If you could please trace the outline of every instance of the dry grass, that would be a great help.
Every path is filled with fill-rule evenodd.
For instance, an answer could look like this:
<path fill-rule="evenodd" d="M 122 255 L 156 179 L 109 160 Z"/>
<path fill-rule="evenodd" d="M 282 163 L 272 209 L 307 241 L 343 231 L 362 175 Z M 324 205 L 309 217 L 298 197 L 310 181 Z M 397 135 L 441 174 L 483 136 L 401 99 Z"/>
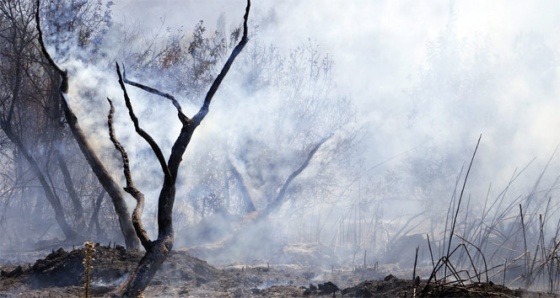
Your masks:
<path fill-rule="evenodd" d="M 506 204 L 506 195 L 512 184 L 528 166 L 513 175 L 509 183 L 492 203 L 488 204 L 488 196 L 480 218 L 468 217 L 468 203 L 463 222 L 458 221 L 459 212 L 463 202 L 465 188 L 478 146 L 478 142 L 464 179 L 460 195 L 452 200 L 447 216 L 444 243 L 439 259 L 435 262 L 431 243 L 428 236 L 428 245 L 432 259 L 432 271 L 427 283 L 436 286 L 456 285 L 461 286 L 472 284 L 498 282 L 505 286 L 521 286 L 528 290 L 538 290 L 556 294 L 560 289 L 560 221 L 554 224 L 550 222 L 560 208 L 560 204 L 554 204 L 551 193 L 555 190 L 560 177 L 559 175 L 548 189 L 540 190 L 543 178 L 553 157 L 551 157 L 527 196 L 520 196 Z M 491 265 L 486 260 L 492 260 Z"/>

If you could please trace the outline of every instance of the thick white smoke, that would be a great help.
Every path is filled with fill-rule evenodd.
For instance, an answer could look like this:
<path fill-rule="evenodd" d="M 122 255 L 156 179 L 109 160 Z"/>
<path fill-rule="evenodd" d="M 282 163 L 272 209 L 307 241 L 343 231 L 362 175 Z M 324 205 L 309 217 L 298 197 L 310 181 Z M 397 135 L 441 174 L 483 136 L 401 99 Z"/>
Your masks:
<path fill-rule="evenodd" d="M 350 217 L 357 222 L 383 216 L 385 221 L 407 218 L 419 211 L 438 218 L 444 216 L 462 166 L 467 164 L 479 135 L 483 134 L 482 140 L 467 190 L 472 196 L 472 209 L 482 205 L 491 184 L 490 198 L 496 198 L 515 171 L 535 160 L 513 187 L 512 200 L 527 195 L 557 146 L 560 124 L 559 109 L 558 48 L 560 41 L 560 12 L 553 10 L 553 1 L 472 1 L 466 2 L 432 1 L 289 1 L 253 1 L 253 26 L 259 26 L 253 39 L 265 45 L 274 44 L 283 56 L 295 48 L 310 43 L 334 61 L 332 98 L 348 97 L 356 112 L 354 125 L 360 132 L 360 150 L 356 150 L 353 161 L 360 160 L 361 167 L 353 169 L 360 179 L 336 188 L 335 198 L 322 193 L 313 210 L 300 216 L 310 206 L 306 200 L 301 206 L 293 202 L 280 213 L 291 219 L 284 224 L 288 231 L 299 225 L 309 235 L 327 230 L 332 234 L 341 233 L 340 228 Z M 183 165 L 185 185 L 197 181 L 194 175 L 202 170 L 190 161 L 206 156 L 218 159 L 236 137 L 249 139 L 252 133 L 258 141 L 275 143 L 273 131 L 281 120 L 278 114 L 284 95 L 268 89 L 249 90 L 236 76 L 247 72 L 239 59 L 213 102 L 210 114 L 196 133 Z M 116 22 L 137 23 L 141 31 L 159 28 L 162 17 L 170 27 L 190 30 L 199 19 L 204 19 L 211 32 L 216 19 L 233 28 L 240 23 L 245 3 L 241 1 L 120 1 L 115 8 Z M 170 104 L 129 88 L 144 127 L 164 145 L 166 154 L 179 126 Z M 138 159 L 136 174 L 144 187 L 150 188 L 154 199 L 157 192 L 159 169 L 140 139 L 133 134 L 121 103 L 119 130 L 126 145 Z M 97 99 L 105 106 L 104 97 L 120 99 L 116 75 L 106 72 L 116 80 L 97 92 L 104 95 Z M 552 188 L 559 164 L 556 154 L 539 190 Z M 339 236 L 317 237 L 319 241 L 337 243 Z M 256 184 L 250 191 L 256 196 L 263 194 Z M 192 113 L 197 107 L 185 103 L 186 110 Z M 384 230 L 387 235 L 398 229 L 389 227 Z M 281 174 L 289 173 L 290 169 L 277 168 Z M 94 77 L 89 73 L 74 76 L 88 78 Z M 118 44 L 121 38 L 117 35 L 111 41 Z M 321 172 L 310 170 L 317 178 Z M 158 74 L 153 74 L 154 83 L 158 81 Z M 248 174 L 252 169 L 240 167 Z M 319 195 L 303 192 L 307 196 Z"/>

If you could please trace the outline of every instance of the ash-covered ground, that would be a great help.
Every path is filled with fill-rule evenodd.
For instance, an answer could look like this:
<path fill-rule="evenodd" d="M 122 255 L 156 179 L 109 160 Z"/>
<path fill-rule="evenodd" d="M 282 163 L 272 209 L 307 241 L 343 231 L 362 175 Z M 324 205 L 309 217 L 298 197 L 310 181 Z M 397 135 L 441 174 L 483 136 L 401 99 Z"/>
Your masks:
<path fill-rule="evenodd" d="M 302 244 L 283 248 L 275 259 L 282 262 L 292 256 L 293 263 L 276 262 L 274 258 L 265 263 L 259 262 L 213 266 L 202 260 L 192 256 L 188 250 L 175 250 L 161 268 L 145 292 L 145 297 L 291 297 L 322 296 L 327 295 L 333 297 L 412 297 L 416 296 L 481 297 L 556 297 L 552 295 L 511 289 L 492 283 L 471 283 L 463 285 L 453 283 L 443 286 L 436 286 L 433 282 L 427 287 L 425 278 L 414 281 L 410 270 L 400 268 L 398 265 L 371 265 L 350 267 L 328 264 L 329 257 L 318 253 L 316 244 Z M 83 249 L 61 248 L 47 252 L 37 252 L 27 257 L 43 256 L 33 262 L 16 264 L 12 261 L 6 261 L 13 264 L 0 266 L 0 297 L 82 297 L 84 292 Z M 96 244 L 91 284 L 94 297 L 108 296 L 125 279 L 141 258 L 144 253 L 136 251 L 129 251 L 119 246 L 102 245 Z M 419 276 L 429 276 L 429 269 L 416 268 Z M 321 260 L 324 264 L 313 263 Z"/>

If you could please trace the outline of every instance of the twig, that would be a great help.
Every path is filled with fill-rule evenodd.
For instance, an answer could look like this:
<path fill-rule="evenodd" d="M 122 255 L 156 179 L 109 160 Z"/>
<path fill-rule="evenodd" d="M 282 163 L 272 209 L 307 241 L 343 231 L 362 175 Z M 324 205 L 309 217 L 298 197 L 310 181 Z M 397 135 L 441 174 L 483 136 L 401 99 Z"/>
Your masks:
<path fill-rule="evenodd" d="M 525 262 L 525 269 L 526 285 L 528 288 L 529 282 L 529 278 L 528 274 L 529 266 L 529 259 L 530 257 L 528 253 L 527 243 L 526 236 L 526 232 L 523 213 L 522 206 L 523 205 L 519 204 L 520 218 L 522 229 L 522 234 L 524 242 Z"/>
<path fill-rule="evenodd" d="M 481 257 L 483 261 L 485 270 L 483 271 L 486 275 L 486 282 L 490 281 L 489 280 L 487 272 L 488 272 L 488 268 L 485 256 L 480 248 L 469 241 L 460 236 L 456 235 L 458 237 L 462 240 L 476 249 Z M 469 252 L 465 245 L 465 249 L 469 258 L 474 271 L 477 276 L 478 280 L 478 282 L 481 282 L 479 275 L 477 272 L 476 267 L 472 258 L 471 257 Z M 481 275 L 483 273 L 481 272 L 480 272 Z"/>
<path fill-rule="evenodd" d="M 416 290 L 415 279 L 416 281 L 416 272 L 417 262 L 418 258 L 419 246 L 417 246 L 415 252 L 415 257 L 413 270 L 413 274 L 412 279 L 414 285 L 414 290 Z"/>
<path fill-rule="evenodd" d="M 431 243 L 430 238 L 428 233 L 427 236 L 428 246 L 431 258 L 432 263 L 432 267 L 435 268 L 434 256 L 433 253 L 431 245 Z"/>
<path fill-rule="evenodd" d="M 464 181 L 459 198 L 458 203 L 452 225 L 449 238 L 448 247 L 447 253 L 449 258 L 449 253 L 451 246 L 451 244 L 455 229 L 458 215 L 460 208 L 461 203 L 468 179 L 474 160 L 475 157 L 479 146 L 482 135 L 480 135 L 476 146 L 474 151 L 468 168 L 465 177 Z"/>
<path fill-rule="evenodd" d="M 108 116 L 108 124 L 110 140 L 111 140 L 114 146 L 121 154 L 125 179 L 127 184 L 124 190 L 132 196 L 136 201 L 136 206 L 132 215 L 132 222 L 137 235 L 145 249 L 148 250 L 151 246 L 151 241 L 145 229 L 144 229 L 141 217 L 143 210 L 145 198 L 143 193 L 136 188 L 133 182 L 130 168 L 128 155 L 125 149 L 117 139 L 114 131 L 113 118 L 115 110 L 112 101 L 107 97 L 110 106 L 110 110 Z"/>

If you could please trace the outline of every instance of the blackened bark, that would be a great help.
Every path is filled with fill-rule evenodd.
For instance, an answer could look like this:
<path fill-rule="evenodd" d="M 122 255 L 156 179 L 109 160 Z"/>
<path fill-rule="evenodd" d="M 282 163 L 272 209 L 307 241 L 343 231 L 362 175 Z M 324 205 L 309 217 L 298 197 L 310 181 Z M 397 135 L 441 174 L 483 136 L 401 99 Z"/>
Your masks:
<path fill-rule="evenodd" d="M 127 152 L 117 139 L 115 134 L 113 122 L 114 111 L 114 107 L 111 100 L 107 99 L 110 105 L 110 111 L 108 117 L 108 126 L 110 139 L 116 148 L 121 154 L 125 179 L 127 184 L 124 190 L 132 196 L 137 201 L 136 206 L 132 214 L 132 224 L 141 243 L 146 250 L 150 250 L 151 242 L 145 229 L 144 229 L 141 217 L 143 210 L 145 198 L 143 193 L 136 188 L 133 182 L 129 164 L 129 160 Z M 130 101 L 126 92 L 125 93 L 125 99 L 127 102 L 127 106 L 130 110 L 131 118 L 136 119 L 135 124 L 138 130 L 140 130 L 138 122 L 130 104 Z M 157 150 L 160 150 L 156 143 Z M 117 71 L 120 73 L 117 67 Z"/>
<path fill-rule="evenodd" d="M 152 88 L 125 80 L 118 67 L 119 82 L 123 91 L 129 114 L 137 132 L 147 141 L 158 158 L 164 174 L 163 185 L 158 200 L 158 236 L 156 241 L 150 241 L 149 245 L 145 245 L 146 253 L 136 269 L 119 289 L 117 296 L 128 297 L 137 297 L 143 292 L 169 254 L 174 244 L 174 236 L 172 214 L 176 191 L 175 186 L 179 168 L 182 161 L 182 157 L 188 146 L 195 130 L 208 113 L 211 101 L 234 61 L 248 41 L 247 32 L 247 24 L 250 7 L 250 0 L 248 0 L 244 17 L 244 29 L 243 36 L 239 43 L 233 50 L 221 71 L 212 84 L 198 113 L 191 119 L 187 118 L 182 112 L 180 105 L 173 97 Z M 179 119 L 183 125 L 179 135 L 172 148 L 168 162 L 162 161 L 159 148 L 148 134 L 139 128 L 137 119 L 133 112 L 125 85 L 125 81 L 134 86 L 155 94 L 171 99 L 178 112 Z"/>
<path fill-rule="evenodd" d="M 99 181 L 109 196 L 110 196 L 118 218 L 121 230 L 123 234 L 125 242 L 127 248 L 136 250 L 140 248 L 140 244 L 133 227 L 129 211 L 123 196 L 118 185 L 93 150 L 83 132 L 79 126 L 75 115 L 67 104 L 64 94 L 62 94 L 63 107 L 65 112 L 66 119 L 77 142 L 82 152 Z"/>
<path fill-rule="evenodd" d="M 67 72 L 60 69 L 49 54 L 44 44 L 42 31 L 40 25 L 40 0 L 36 0 L 37 7 L 36 14 L 36 23 L 38 34 L 38 38 L 42 52 L 47 59 L 49 63 L 58 73 L 62 80 L 60 87 L 60 99 L 66 120 L 79 147 L 99 181 L 111 198 L 118 217 L 121 230 L 123 234 L 126 245 L 128 249 L 139 249 L 140 247 L 127 207 L 126 203 L 118 185 L 114 180 L 98 157 L 88 141 L 85 135 L 79 126 L 77 117 L 69 107 L 65 96 L 68 92 L 68 79 Z"/>
<path fill-rule="evenodd" d="M 143 292 L 171 251 L 174 241 L 172 214 L 176 192 L 175 186 L 180 163 L 195 130 L 200 124 L 209 111 L 210 104 L 221 83 L 227 74 L 235 59 L 240 53 L 248 41 L 247 33 L 248 29 L 248 17 L 250 9 L 250 0 L 248 0 L 244 17 L 243 29 L 243 37 L 234 49 L 210 88 L 198 113 L 191 120 L 184 115 L 178 102 L 173 99 L 173 103 L 178 111 L 178 116 L 183 126 L 179 135 L 172 148 L 171 153 L 166 163 L 160 149 L 150 135 L 143 131 L 140 127 L 129 100 L 125 85 L 125 81 L 118 70 L 120 84 L 123 91 L 130 117 L 134 124 L 137 133 L 147 141 L 160 162 L 164 175 L 164 179 L 158 200 L 158 235 L 157 240 L 151 241 L 143 229 L 141 219 L 141 211 L 143 204 L 143 194 L 134 187 L 131 177 L 126 153 L 115 138 L 111 138 L 114 145 L 121 151 L 127 184 L 126 190 L 138 201 L 132 220 L 128 217 L 129 222 L 121 221 L 121 226 L 126 240 L 130 239 L 127 232 L 132 224 L 145 249 L 146 253 L 136 269 L 121 287 L 117 295 L 125 297 L 137 297 Z M 127 213 L 126 206 L 115 182 L 109 174 L 88 143 L 83 131 L 78 127 L 77 118 L 70 108 L 65 97 L 68 92 L 68 80 L 67 73 L 59 68 L 49 55 L 43 42 L 39 14 L 39 8 L 40 0 L 37 0 L 37 8 L 36 19 L 40 45 L 43 53 L 53 68 L 58 72 L 62 79 L 60 89 L 61 101 L 66 119 L 79 146 L 104 188 L 111 197 L 120 220 L 124 218 L 121 216 Z M 132 242 L 127 242 L 127 246 L 133 246 Z M 147 91 L 152 93 L 155 88 Z M 134 237 L 135 242 L 138 238 Z M 132 84 L 137 87 L 142 87 Z"/>

